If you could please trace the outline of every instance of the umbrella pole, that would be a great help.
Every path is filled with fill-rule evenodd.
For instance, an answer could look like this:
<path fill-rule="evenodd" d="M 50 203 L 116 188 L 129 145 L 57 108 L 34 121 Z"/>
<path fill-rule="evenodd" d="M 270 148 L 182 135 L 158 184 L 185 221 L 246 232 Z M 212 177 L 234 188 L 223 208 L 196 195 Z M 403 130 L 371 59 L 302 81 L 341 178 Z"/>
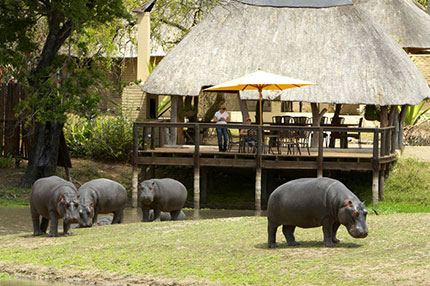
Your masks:
<path fill-rule="evenodd" d="M 262 115 L 262 108 L 263 110 L 262 101 L 262 91 L 259 87 L 259 120 L 260 122 L 259 123 L 261 127 L 263 122 Z"/>

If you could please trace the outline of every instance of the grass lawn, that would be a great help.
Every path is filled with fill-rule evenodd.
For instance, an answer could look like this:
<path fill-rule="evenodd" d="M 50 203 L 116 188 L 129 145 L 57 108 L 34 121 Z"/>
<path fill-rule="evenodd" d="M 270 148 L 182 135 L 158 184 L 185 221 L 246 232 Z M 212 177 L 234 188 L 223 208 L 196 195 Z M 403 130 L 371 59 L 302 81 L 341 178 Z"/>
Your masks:
<path fill-rule="evenodd" d="M 267 249 L 267 219 L 263 217 L 249 217 L 195 221 L 126 224 L 75 230 L 75 235 L 57 238 L 33 237 L 29 234 L 0 236 L 0 272 L 14 274 L 35 272 L 37 276 L 69 280 L 90 279 L 114 282 L 118 280 L 131 285 L 152 282 L 156 285 L 165 285 L 173 282 L 177 285 L 423 285 L 429 285 L 430 261 L 430 229 L 428 225 L 430 214 L 393 214 L 389 215 L 368 215 L 369 237 L 360 240 L 350 237 L 343 226 L 337 234 L 342 243 L 333 248 L 322 247 L 322 229 L 296 229 L 296 239 L 302 244 L 297 247 L 287 247 L 279 227 L 277 240 L 282 243 L 278 249 Z"/>

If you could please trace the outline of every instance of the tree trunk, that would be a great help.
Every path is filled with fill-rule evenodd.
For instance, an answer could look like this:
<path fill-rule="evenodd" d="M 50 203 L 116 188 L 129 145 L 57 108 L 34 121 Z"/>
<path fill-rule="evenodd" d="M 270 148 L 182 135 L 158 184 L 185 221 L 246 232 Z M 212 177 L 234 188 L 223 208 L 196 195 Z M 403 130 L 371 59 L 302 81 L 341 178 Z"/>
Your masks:
<path fill-rule="evenodd" d="M 29 160 L 25 175 L 24 176 L 21 183 L 21 187 L 29 187 L 39 178 L 55 175 L 58 158 L 61 132 L 63 125 L 55 121 L 53 122 L 39 123 L 37 129 L 37 136 L 31 151 Z"/>
<path fill-rule="evenodd" d="M 312 126 L 315 127 L 319 127 L 321 124 L 321 119 L 327 111 L 327 110 L 325 107 L 320 113 L 319 111 L 319 107 L 317 103 L 311 103 L 312 113 Z M 318 143 L 318 136 L 315 136 L 319 133 L 313 133 L 311 137 L 311 147 L 316 147 Z"/>
<path fill-rule="evenodd" d="M 242 119 L 243 123 L 245 123 L 247 118 L 250 118 L 248 108 L 245 100 L 242 100 L 241 101 L 239 91 L 237 95 L 238 100 L 242 115 Z"/>

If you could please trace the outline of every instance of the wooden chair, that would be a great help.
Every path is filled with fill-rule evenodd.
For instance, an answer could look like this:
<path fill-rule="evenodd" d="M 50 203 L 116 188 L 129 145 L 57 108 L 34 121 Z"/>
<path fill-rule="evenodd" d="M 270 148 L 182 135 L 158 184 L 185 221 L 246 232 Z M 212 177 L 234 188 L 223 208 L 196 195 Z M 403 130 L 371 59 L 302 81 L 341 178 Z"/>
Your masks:
<path fill-rule="evenodd" d="M 287 115 L 286 116 L 282 116 L 283 120 L 283 124 L 287 125 L 291 124 L 291 119 L 292 117 Z"/>
<path fill-rule="evenodd" d="M 279 133 L 279 148 L 286 148 L 287 150 L 287 155 L 293 154 L 291 155 L 294 155 L 296 149 L 300 156 L 301 152 L 300 148 L 296 134 L 296 132 L 289 130 L 281 130 Z"/>
<path fill-rule="evenodd" d="M 277 124 L 275 125 L 280 125 L 284 122 L 281 121 L 283 121 L 283 117 L 281 116 L 272 116 L 272 123 Z"/>
<path fill-rule="evenodd" d="M 227 151 L 231 152 L 232 148 L 237 145 L 238 147 L 238 151 L 239 153 L 244 152 L 244 142 L 245 141 L 241 140 L 240 135 L 238 140 L 235 140 L 235 139 L 232 134 L 230 130 L 231 129 L 227 129 L 228 139 Z"/>
<path fill-rule="evenodd" d="M 362 143 L 361 138 L 361 132 L 360 131 L 351 133 L 348 132 L 346 136 L 347 136 L 347 138 L 351 137 L 352 138 L 359 140 L 358 141 L 359 148 L 363 148 L 361 146 Z M 358 127 L 361 128 L 363 123 L 363 118 L 362 116 L 359 120 Z"/>
<path fill-rule="evenodd" d="M 310 131 L 306 130 L 301 130 L 296 132 L 297 142 L 300 147 L 304 147 L 308 150 L 308 155 L 310 155 L 309 140 L 310 142 Z M 307 117 L 302 116 L 298 117 L 293 117 L 294 125 L 303 126 L 307 126 L 309 123 L 309 118 Z"/>
<path fill-rule="evenodd" d="M 338 139 L 342 140 L 344 136 L 346 136 L 347 135 L 343 132 L 331 132 L 330 137 L 330 141 L 329 146 L 330 148 L 334 148 L 336 139 Z M 331 118 L 331 122 L 332 126 L 340 126 L 343 124 L 344 124 L 345 119 L 344 117 L 340 117 L 336 118 L 332 117 L 334 118 Z"/>

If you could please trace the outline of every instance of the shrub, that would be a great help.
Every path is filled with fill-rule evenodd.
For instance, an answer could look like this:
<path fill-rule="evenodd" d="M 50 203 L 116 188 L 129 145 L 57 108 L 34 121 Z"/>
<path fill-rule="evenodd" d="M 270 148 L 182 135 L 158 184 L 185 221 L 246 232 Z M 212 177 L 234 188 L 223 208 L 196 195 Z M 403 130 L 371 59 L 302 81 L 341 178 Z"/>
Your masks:
<path fill-rule="evenodd" d="M 70 152 L 73 157 L 84 158 L 106 161 L 129 161 L 132 151 L 132 123 L 123 114 L 116 116 L 102 116 L 92 120 L 71 116 L 65 126 L 65 137 Z"/>

